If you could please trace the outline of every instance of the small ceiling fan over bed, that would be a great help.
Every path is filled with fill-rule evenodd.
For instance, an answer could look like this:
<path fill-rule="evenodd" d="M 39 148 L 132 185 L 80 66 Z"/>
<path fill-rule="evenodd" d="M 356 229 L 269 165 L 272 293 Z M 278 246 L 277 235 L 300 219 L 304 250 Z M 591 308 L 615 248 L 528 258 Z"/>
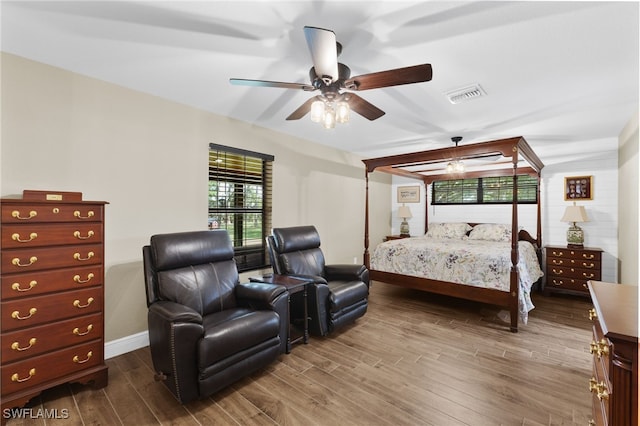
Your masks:
<path fill-rule="evenodd" d="M 311 84 L 292 83 L 261 80 L 230 78 L 230 84 L 291 89 L 299 89 L 310 92 L 319 90 L 320 94 L 309 99 L 285 119 L 290 120 L 298 120 L 310 112 L 312 121 L 321 123 L 327 128 L 335 127 L 335 122 L 347 122 L 349 118 L 349 111 L 352 110 L 370 120 L 376 120 L 386 113 L 352 91 L 359 91 L 408 84 L 430 81 L 432 77 L 432 69 L 430 64 L 418 65 L 361 75 L 354 77 L 350 77 L 350 68 L 336 60 L 343 48 L 336 40 L 335 33 L 330 30 L 314 27 L 304 26 L 304 32 L 314 65 L 309 72 Z"/>

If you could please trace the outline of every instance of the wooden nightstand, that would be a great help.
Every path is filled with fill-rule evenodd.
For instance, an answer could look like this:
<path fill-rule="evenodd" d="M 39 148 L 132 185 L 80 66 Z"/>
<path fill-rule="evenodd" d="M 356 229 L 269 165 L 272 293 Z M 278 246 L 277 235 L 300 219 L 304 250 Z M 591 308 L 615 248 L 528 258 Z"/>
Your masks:
<path fill-rule="evenodd" d="M 392 235 L 387 235 L 384 241 L 386 241 L 398 239 L 409 238 L 410 236 Z"/>
<path fill-rule="evenodd" d="M 601 280 L 602 262 L 602 249 L 593 247 L 573 248 L 569 248 L 565 246 L 545 246 L 546 276 L 544 290 L 544 294 L 547 295 L 551 292 L 563 292 L 588 296 L 587 281 L 592 280 L 597 281 Z"/>

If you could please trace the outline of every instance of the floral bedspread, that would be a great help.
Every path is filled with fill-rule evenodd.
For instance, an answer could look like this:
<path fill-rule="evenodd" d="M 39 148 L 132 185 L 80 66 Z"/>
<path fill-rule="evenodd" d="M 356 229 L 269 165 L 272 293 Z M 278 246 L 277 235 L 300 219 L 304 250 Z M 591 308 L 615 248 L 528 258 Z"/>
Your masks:
<path fill-rule="evenodd" d="M 509 291 L 511 262 L 511 243 L 481 240 L 440 239 L 419 237 L 393 240 L 378 244 L 370 260 L 371 269 L 399 274 L 417 276 L 432 279 L 480 287 Z M 543 275 L 533 245 L 525 241 L 520 241 L 518 269 L 519 273 L 519 305 L 520 319 L 523 324 L 527 323 L 529 311 L 534 308 L 530 295 L 531 286 Z"/>

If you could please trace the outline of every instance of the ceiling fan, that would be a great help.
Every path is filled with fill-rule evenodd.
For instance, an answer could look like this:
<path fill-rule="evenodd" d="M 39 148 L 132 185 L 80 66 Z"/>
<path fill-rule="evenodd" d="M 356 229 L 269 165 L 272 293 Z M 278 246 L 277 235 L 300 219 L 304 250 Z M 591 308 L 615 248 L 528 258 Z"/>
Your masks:
<path fill-rule="evenodd" d="M 311 84 L 292 83 L 271 81 L 231 78 L 230 83 L 236 85 L 242 85 L 291 89 L 299 89 L 310 92 L 319 90 L 320 94 L 309 99 L 285 119 L 290 120 L 298 120 L 311 111 L 311 119 L 318 122 L 322 121 L 325 127 L 334 127 L 335 121 L 347 122 L 350 109 L 372 121 L 379 118 L 386 113 L 356 94 L 347 91 L 359 91 L 408 84 L 430 81 L 432 77 L 432 69 L 430 64 L 418 65 L 361 75 L 354 77 L 350 77 L 350 68 L 337 60 L 342 48 L 333 31 L 315 27 L 305 26 L 304 31 L 307 43 L 312 57 L 313 65 L 309 72 Z"/>

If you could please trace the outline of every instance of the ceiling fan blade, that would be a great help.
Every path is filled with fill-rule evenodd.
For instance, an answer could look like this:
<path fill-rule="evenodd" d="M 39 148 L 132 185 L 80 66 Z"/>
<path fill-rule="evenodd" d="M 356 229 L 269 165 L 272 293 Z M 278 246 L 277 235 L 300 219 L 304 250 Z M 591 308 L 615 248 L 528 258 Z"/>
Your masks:
<path fill-rule="evenodd" d="M 316 75 L 323 79 L 328 78 L 333 82 L 337 80 L 339 76 L 337 57 L 337 46 L 335 33 L 333 31 L 315 27 L 304 26 L 304 31 L 307 42 L 312 58 Z"/>
<path fill-rule="evenodd" d="M 366 90 L 385 87 L 430 81 L 432 78 L 432 68 L 430 64 L 418 65 L 356 76 L 345 81 L 345 88 L 351 90 Z"/>
<path fill-rule="evenodd" d="M 313 86 L 306 84 L 281 82 L 261 80 L 242 79 L 234 78 L 230 78 L 230 83 L 234 85 L 239 85 L 261 87 L 270 87 L 292 89 L 301 89 L 305 91 L 311 91 L 316 90 Z"/>
<path fill-rule="evenodd" d="M 375 120 L 379 118 L 386 113 L 369 102 L 365 100 L 359 96 L 353 93 L 349 93 L 347 96 L 347 101 L 351 109 L 371 121 Z"/>
<path fill-rule="evenodd" d="M 310 111 L 312 103 L 317 100 L 318 96 L 314 96 L 308 100 L 286 118 L 286 120 L 297 120 L 302 118 L 303 117 Z"/>

